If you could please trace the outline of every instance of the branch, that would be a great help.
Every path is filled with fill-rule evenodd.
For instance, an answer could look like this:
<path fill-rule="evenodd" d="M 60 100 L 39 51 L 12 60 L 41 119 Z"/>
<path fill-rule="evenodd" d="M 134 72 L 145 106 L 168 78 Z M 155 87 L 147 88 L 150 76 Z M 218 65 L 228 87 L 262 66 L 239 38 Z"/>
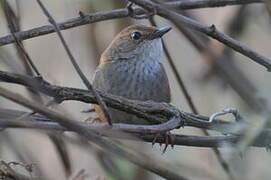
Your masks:
<path fill-rule="evenodd" d="M 257 94 L 257 89 L 254 88 L 253 84 L 247 80 L 241 72 L 229 61 L 231 61 L 230 57 L 224 55 L 219 55 L 209 43 L 206 44 L 206 40 L 204 40 L 199 36 L 191 31 L 180 24 L 176 24 L 177 29 L 185 36 L 200 53 L 203 59 L 209 64 L 210 62 L 213 63 L 215 72 L 218 72 L 218 75 L 222 77 L 224 81 L 228 82 L 230 85 L 246 103 L 253 111 L 257 112 L 262 111 L 265 107 L 265 102 L 255 94 Z M 229 48 L 224 47 L 227 49 Z"/>
<path fill-rule="evenodd" d="M 186 86 L 183 80 L 174 63 L 173 59 L 170 54 L 169 50 L 163 39 L 162 38 L 162 43 L 164 50 L 165 55 L 173 72 L 178 83 L 182 91 L 187 103 L 190 108 L 191 112 L 195 114 L 199 114 L 199 112 L 196 107 Z M 235 179 L 228 163 L 225 161 L 220 152 L 216 147 L 212 148 L 214 153 L 217 158 L 219 163 L 222 167 L 226 174 L 231 180 L 235 180 Z M 149 20 L 152 26 L 158 26 L 153 18 L 149 18 L 151 19 Z M 205 136 L 210 136 L 209 132 L 205 129 L 201 129 L 201 130 Z"/>
<path fill-rule="evenodd" d="M 153 139 L 158 135 L 155 134 L 147 134 L 150 132 L 157 132 L 150 129 L 147 124 L 144 129 L 139 125 L 117 124 L 113 123 L 112 128 L 110 128 L 108 124 L 102 123 L 89 123 L 81 122 L 79 124 L 89 130 L 94 130 L 98 132 L 97 134 L 104 136 L 116 138 L 126 139 L 133 140 L 138 140 L 142 139 L 146 142 L 153 143 Z M 228 143 L 232 144 L 238 141 L 238 136 L 197 136 L 183 135 L 171 134 L 172 138 L 174 138 L 174 145 L 179 145 L 201 147 L 221 147 L 222 144 Z M 51 131 L 72 131 L 60 125 L 59 123 L 50 121 L 51 120 L 45 121 L 35 121 L 19 120 L 1 119 L 0 117 L 0 127 L 5 128 L 22 128 L 33 129 Z M 162 136 L 158 136 L 156 142 L 165 144 L 165 138 Z M 123 136 L 118 134 L 117 131 L 120 131 L 128 133 L 132 133 L 133 137 L 129 136 Z M 264 145 L 261 147 L 265 147 Z"/>
<path fill-rule="evenodd" d="M 137 115 L 139 117 L 144 118 L 154 124 L 159 124 L 157 123 L 165 122 L 173 117 L 180 117 L 180 111 L 173 106 L 169 104 L 165 103 L 155 103 L 151 101 L 143 102 L 142 101 L 130 100 L 125 98 L 104 93 L 97 90 L 97 91 L 101 96 L 106 104 L 111 107 Z M 67 100 L 74 100 L 89 103 L 97 104 L 96 98 L 90 91 L 79 89 L 58 86 L 52 85 L 41 78 L 33 77 L 25 75 L 22 75 L 0 71 L 0 81 L 19 84 L 26 86 L 34 90 L 34 91 L 38 91 L 43 93 L 49 96 L 54 98 L 57 102 L 61 102 Z M 181 126 L 183 122 L 180 122 Z"/>
<path fill-rule="evenodd" d="M 4 11 L 5 17 L 7 21 L 8 26 L 13 37 L 15 41 L 16 47 L 17 52 L 23 63 L 26 71 L 27 72 L 31 75 L 33 75 L 32 69 L 36 74 L 38 76 L 40 76 L 41 75 L 37 68 L 33 62 L 29 55 L 25 49 L 24 46 L 20 40 L 18 40 L 14 34 L 15 33 L 19 31 L 20 31 L 20 26 L 19 19 L 16 15 L 14 11 L 12 9 L 9 3 L 5 0 L 4 0 L 0 2 Z"/>
<path fill-rule="evenodd" d="M 115 154 L 121 157 L 126 159 L 135 164 L 167 179 L 185 180 L 185 178 L 174 172 L 174 168 L 169 166 L 169 164 L 166 164 L 159 159 L 155 159 L 141 152 L 142 153 L 127 150 L 112 142 L 96 134 L 95 132 L 88 129 L 78 123 L 74 120 L 69 117 L 52 110 L 44 106 L 34 102 L 32 102 L 21 96 L 17 94 L 11 92 L 3 88 L 0 88 L 0 95 L 6 98 L 31 109 L 38 113 L 42 114 L 60 124 L 64 127 L 68 129 L 77 133 L 84 138 L 94 143 L 102 148 L 102 150 L 108 153 Z"/>
<path fill-rule="evenodd" d="M 86 15 L 82 18 L 83 17 L 72 18 L 65 21 L 57 24 L 60 30 L 64 30 L 84 25 L 101 21 L 109 20 L 118 18 L 122 18 L 129 17 L 129 13 L 127 9 L 123 8 L 124 9 L 119 9 L 107 11 L 102 11 Z M 42 26 L 28 30 L 15 33 L 14 35 L 20 40 L 24 40 L 44 35 L 54 33 L 54 27 L 51 25 Z M 191 9 L 195 8 L 208 7 L 208 3 L 212 8 L 210 2 L 214 0 L 206 0 L 205 3 L 201 0 L 196 0 L 192 1 L 186 1 L 188 2 L 179 1 L 164 3 L 167 7 L 177 7 L 180 9 Z M 229 5 L 247 4 L 252 3 L 262 3 L 262 0 L 247 0 L 244 2 L 246 0 L 220 0 L 216 0 L 217 7 Z M 16 42 L 12 35 L 8 35 L 0 38 L 0 46 L 1 46 Z M 141 8 L 136 8 L 135 12 L 137 16 L 138 15 L 142 15 L 146 12 Z"/>
<path fill-rule="evenodd" d="M 236 40 L 221 32 L 216 29 L 215 25 L 208 26 L 188 17 L 182 15 L 168 9 L 160 4 L 147 0 L 129 0 L 129 1 L 141 6 L 147 9 L 147 10 L 156 12 L 159 15 L 171 21 L 175 24 L 178 24 L 185 25 L 195 30 L 205 34 L 217 40 L 227 46 L 244 55 L 245 56 L 249 57 L 250 59 L 267 68 L 268 72 L 270 70 L 271 72 L 271 60 L 263 56 Z"/>
<path fill-rule="evenodd" d="M 177 1 L 176 1 L 168 3 L 164 3 L 162 4 L 168 7 L 172 7 L 175 6 L 183 10 L 189 9 L 206 8 L 220 7 L 234 5 L 243 5 L 253 3 L 262 3 L 265 1 L 261 0 L 188 0 L 184 1 L 181 0 Z"/>
<path fill-rule="evenodd" d="M 101 96 L 107 105 L 113 108 L 133 114 L 137 115 L 139 117 L 144 118 L 153 124 L 156 124 L 165 122 L 172 117 L 176 117 L 179 116 L 183 118 L 184 122 L 180 122 L 180 125 L 191 126 L 201 128 L 216 130 L 223 133 L 228 134 L 236 134 L 240 131 L 240 127 L 247 126 L 249 124 L 235 124 L 218 120 L 208 123 L 209 117 L 205 117 L 200 115 L 194 115 L 190 113 L 183 112 L 179 110 L 175 107 L 169 104 L 163 103 L 157 103 L 149 101 L 145 102 L 133 100 L 131 100 L 121 97 L 108 94 L 97 91 Z M 79 89 L 52 85 L 40 78 L 30 77 L 32 76 L 22 75 L 1 71 L 0 72 L 0 81 L 5 82 L 19 84 L 30 88 L 36 91 L 42 92 L 46 95 L 54 98 L 57 102 L 61 102 L 67 100 L 73 100 L 82 102 L 87 103 L 97 103 L 96 99 L 90 91 Z"/>
<path fill-rule="evenodd" d="M 127 112 L 135 115 L 148 121 L 153 124 L 157 124 L 165 122 L 172 122 L 167 120 L 178 117 L 173 122 L 177 123 L 167 127 L 176 128 L 183 125 L 188 126 L 211 129 L 219 131 L 225 134 L 241 135 L 243 129 L 252 126 L 244 121 L 236 123 L 231 123 L 217 120 L 211 123 L 207 122 L 209 118 L 200 115 L 196 115 L 189 113 L 183 112 L 179 110 L 175 107 L 169 104 L 163 103 L 157 103 L 149 101 L 145 102 L 138 101 L 134 100 L 130 100 L 125 98 L 112 95 L 104 93 L 97 91 L 101 96 L 107 105 L 113 108 Z M 64 87 L 52 85 L 40 78 L 34 78 L 30 76 L 22 75 L 0 71 L 0 81 L 19 84 L 26 86 L 32 89 L 43 93 L 54 98 L 59 102 L 67 100 L 74 100 L 83 102 L 88 103 L 97 103 L 95 96 L 91 92 L 86 90 Z M 269 131 L 263 130 L 259 137 L 269 133 Z"/>
<path fill-rule="evenodd" d="M 147 142 L 152 143 L 154 138 L 156 137 L 156 132 L 161 131 L 160 127 L 164 126 L 164 125 L 159 126 L 155 125 L 135 125 L 116 123 L 113 124 L 112 127 L 105 123 L 92 123 L 80 122 L 79 124 L 89 130 L 93 130 L 104 136 L 118 138 L 133 140 L 137 140 L 141 139 Z M 9 118 L 3 118 L 0 115 L 0 127 L 5 128 L 25 128 L 42 130 L 51 131 L 71 131 L 58 123 L 51 120 L 41 115 L 33 115 L 29 116 L 31 120 L 18 120 L 15 118 L 27 112 L 20 111 L 4 109 L 0 109 L 1 114 L 8 114 Z M 177 145 L 187 146 L 204 147 L 223 147 L 223 144 L 231 144 L 235 143 L 239 140 L 240 136 L 197 136 L 185 135 L 171 134 L 174 139 L 174 144 Z M 271 137 L 271 130 L 266 129 L 255 142 L 252 146 L 259 147 L 266 147 L 268 141 Z M 165 144 L 166 142 L 164 136 L 159 136 L 156 142 Z M 117 132 L 123 132 L 131 134 L 133 137 L 121 134 Z M 165 131 L 167 128 L 163 127 Z"/>
<path fill-rule="evenodd" d="M 209 118 L 201 115 L 196 115 L 178 110 L 177 108 L 169 104 L 163 103 L 157 103 L 150 101 L 145 102 L 127 99 L 122 97 L 112 95 L 98 91 L 97 91 L 101 96 L 107 105 L 113 108 L 133 114 L 137 115 L 139 117 L 144 118 L 148 121 L 153 124 L 157 124 L 162 123 L 167 121 L 173 117 L 181 117 L 182 121 L 179 125 L 191 126 L 201 128 L 209 129 L 218 131 L 225 134 L 233 134 L 237 135 L 240 134 L 240 129 L 250 125 L 244 122 L 234 123 L 216 120 L 211 123 L 208 122 Z M 57 102 L 61 102 L 67 100 L 73 100 L 82 102 L 87 103 L 97 103 L 96 99 L 93 94 L 89 91 L 80 89 L 52 85 L 40 78 L 33 77 L 25 75 L 21 75 L 4 71 L 0 71 L 0 82 L 3 82 L 19 84 L 30 88 L 36 91 L 43 93 L 48 96 L 53 97 Z"/>
<path fill-rule="evenodd" d="M 215 130 L 227 134 L 241 135 L 241 130 L 250 125 L 244 122 L 233 123 L 217 120 L 211 123 L 207 122 L 209 118 L 203 116 L 179 111 L 173 106 L 164 103 L 144 102 L 131 100 L 99 92 L 105 103 L 111 107 L 134 114 L 140 117 L 144 118 L 153 123 L 157 123 L 166 122 L 171 117 L 177 117 L 178 113 L 181 119 L 178 121 L 170 121 L 176 123 L 171 126 L 164 126 L 165 124 L 160 125 L 146 126 L 125 125 L 125 126 L 114 125 L 113 128 L 118 127 L 122 130 L 131 133 L 138 133 L 142 134 L 142 130 L 145 133 L 152 133 L 165 130 L 169 130 L 186 123 L 183 125 Z M 30 76 L 22 75 L 0 71 L 0 81 L 19 84 L 32 88 L 33 90 L 42 92 L 47 95 L 55 98 L 61 101 L 68 100 L 74 100 L 89 103 L 97 103 L 92 93 L 86 90 L 58 86 L 52 85 L 45 81 L 39 78 L 34 78 Z M 258 146 L 263 146 L 268 145 L 268 139 L 271 139 L 271 130 L 264 129 L 255 143 Z M 218 146 L 219 139 L 210 141 L 207 136 L 206 139 L 198 139 L 203 141 L 197 141 L 198 138 L 192 138 L 194 140 L 194 145 L 204 146 L 202 142 L 207 140 L 208 147 L 212 146 L 213 147 Z M 192 141 L 184 141 L 183 138 L 180 142 L 176 141 L 176 144 L 185 145 L 189 145 Z M 5 111 L 1 110 L 0 113 L 3 117 Z M 235 135 L 233 143 L 239 138 Z M 149 135 L 145 138 L 151 139 Z M 35 115 L 33 117 L 39 117 L 41 116 Z M 99 129 L 96 125 L 94 129 Z M 1 122 L 4 123 L 13 123 L 11 122 Z M 43 124 L 44 126 L 48 126 L 48 124 Z M 161 139 L 157 142 L 163 142 Z M 105 128 L 107 126 L 101 125 Z M 8 117 L 4 117 L 5 120 Z M 162 127 L 165 129 L 160 129 Z"/>
<path fill-rule="evenodd" d="M 99 105 L 105 118 L 110 125 L 112 125 L 111 118 L 108 109 L 106 105 L 100 96 L 93 87 L 81 70 L 79 66 L 71 52 L 61 32 L 60 31 L 59 27 L 58 27 L 56 22 L 49 12 L 46 8 L 41 1 L 42 0 L 37 0 L 37 2 L 45 15 L 46 16 L 47 16 L 49 22 L 53 25 L 54 29 L 57 33 L 58 37 L 59 37 L 62 44 L 64 48 L 67 53 L 70 60 L 77 73 L 87 88 L 89 90 L 93 93 L 96 98 Z"/>

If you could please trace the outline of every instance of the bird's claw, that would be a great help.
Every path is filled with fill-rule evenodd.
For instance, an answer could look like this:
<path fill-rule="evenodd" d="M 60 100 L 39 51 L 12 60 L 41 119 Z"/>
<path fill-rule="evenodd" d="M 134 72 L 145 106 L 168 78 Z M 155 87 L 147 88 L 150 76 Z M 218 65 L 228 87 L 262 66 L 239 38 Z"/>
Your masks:
<path fill-rule="evenodd" d="M 173 150 L 174 146 L 174 136 L 169 132 L 171 131 L 166 131 L 168 132 L 158 133 L 156 134 L 152 142 L 152 146 L 155 146 L 153 145 L 157 142 L 158 138 L 163 138 L 165 143 L 165 146 L 162 152 L 164 154 L 166 151 L 168 147 L 169 144 Z M 161 140 L 159 144 L 161 148 L 162 145 Z"/>
<path fill-rule="evenodd" d="M 92 117 L 85 119 L 84 122 L 93 123 L 101 123 L 101 122 L 100 118 L 96 117 L 98 118 L 93 118 Z"/>

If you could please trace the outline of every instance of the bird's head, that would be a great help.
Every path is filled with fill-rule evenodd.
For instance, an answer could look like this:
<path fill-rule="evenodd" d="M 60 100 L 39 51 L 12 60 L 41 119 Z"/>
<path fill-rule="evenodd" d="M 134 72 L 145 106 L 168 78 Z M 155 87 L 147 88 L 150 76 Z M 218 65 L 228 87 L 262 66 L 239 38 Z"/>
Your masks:
<path fill-rule="evenodd" d="M 160 60 L 162 52 L 162 48 L 161 37 L 166 33 L 171 30 L 171 27 L 164 27 L 160 28 L 148 26 L 140 25 L 132 25 L 122 30 L 114 39 L 104 52 L 101 59 L 103 62 L 109 61 L 128 60 L 155 59 Z"/>

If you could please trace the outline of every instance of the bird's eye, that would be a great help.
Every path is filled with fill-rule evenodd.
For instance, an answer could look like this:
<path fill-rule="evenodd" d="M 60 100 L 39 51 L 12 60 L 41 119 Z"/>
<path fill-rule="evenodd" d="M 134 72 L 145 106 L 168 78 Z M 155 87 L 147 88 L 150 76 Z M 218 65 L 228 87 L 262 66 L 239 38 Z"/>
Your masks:
<path fill-rule="evenodd" d="M 136 31 L 131 34 L 131 38 L 134 40 L 137 40 L 141 38 L 142 34 L 140 32 Z"/>

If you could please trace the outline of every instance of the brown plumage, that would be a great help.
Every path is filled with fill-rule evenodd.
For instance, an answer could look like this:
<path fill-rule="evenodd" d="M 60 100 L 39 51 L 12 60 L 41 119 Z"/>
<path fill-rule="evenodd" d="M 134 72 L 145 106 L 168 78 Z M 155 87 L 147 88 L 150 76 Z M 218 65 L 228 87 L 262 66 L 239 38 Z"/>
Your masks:
<path fill-rule="evenodd" d="M 104 52 L 101 57 L 99 66 L 96 69 L 93 81 L 93 85 L 95 88 L 105 92 L 131 99 L 146 101 L 151 100 L 157 102 L 170 102 L 170 90 L 167 75 L 161 62 L 162 48 L 161 37 L 171 29 L 169 27 L 159 28 L 140 25 L 134 25 L 126 28 L 119 33 Z M 149 124 L 148 121 L 130 114 L 110 108 L 110 113 L 112 117 L 112 122 L 117 123 L 144 124 Z M 102 122 L 106 121 L 99 106 L 95 104 L 95 110 L 98 114 Z"/>

